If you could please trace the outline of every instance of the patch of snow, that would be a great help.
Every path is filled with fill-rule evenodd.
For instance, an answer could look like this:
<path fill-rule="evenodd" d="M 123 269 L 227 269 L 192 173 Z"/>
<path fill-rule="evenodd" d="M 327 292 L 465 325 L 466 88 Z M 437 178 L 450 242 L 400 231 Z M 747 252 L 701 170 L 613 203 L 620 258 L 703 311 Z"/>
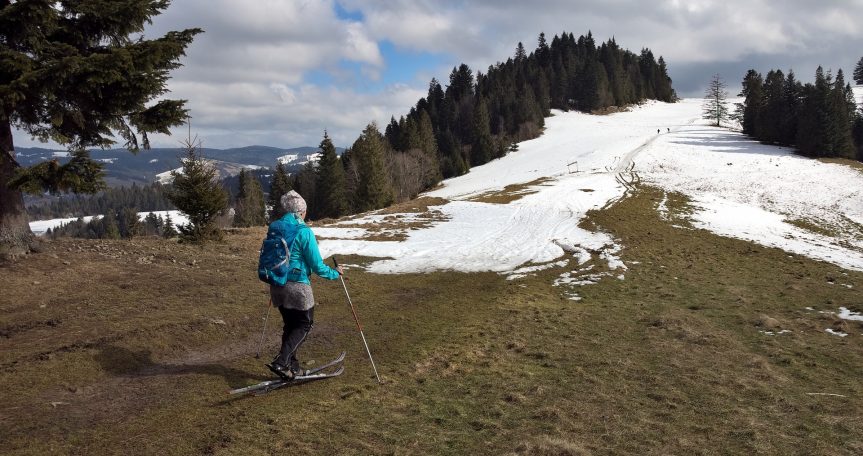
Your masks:
<path fill-rule="evenodd" d="M 95 161 L 103 162 L 104 163 L 113 164 L 118 159 L 116 158 L 104 158 L 100 159 L 96 159 Z"/>
<path fill-rule="evenodd" d="M 280 163 L 284 165 L 289 165 L 305 164 L 310 162 L 314 163 L 318 161 L 322 155 L 321 153 L 315 153 L 305 156 L 305 160 L 300 160 L 300 154 L 290 154 L 278 157 L 277 160 Z"/>
<path fill-rule="evenodd" d="M 173 224 L 177 227 L 188 224 L 189 222 L 188 216 L 184 213 L 178 210 L 170 210 L 168 211 L 137 212 L 138 217 L 142 220 L 151 213 L 156 215 L 164 220 L 170 214 Z"/>
<path fill-rule="evenodd" d="M 840 331 L 836 331 L 831 328 L 826 328 L 825 331 L 826 332 L 833 335 L 841 337 L 847 337 L 848 335 L 847 333 Z"/>
<path fill-rule="evenodd" d="M 52 151 L 52 157 L 55 158 L 66 158 L 70 156 L 70 153 L 67 151 Z"/>
<path fill-rule="evenodd" d="M 158 161 L 158 159 L 154 159 L 156 158 L 149 160 L 149 163 L 157 163 Z"/>
<path fill-rule="evenodd" d="M 182 173 L 182 167 L 180 167 L 175 169 L 156 174 L 157 181 L 161 184 L 169 184 L 173 181 L 173 177 L 172 173 L 174 172 L 178 173 Z"/>
<path fill-rule="evenodd" d="M 537 265 L 524 267 L 516 269 L 508 273 L 507 280 L 512 280 L 525 277 L 532 273 L 557 267 L 565 267 L 569 262 L 569 260 L 565 259 L 560 261 Z"/>
<path fill-rule="evenodd" d="M 796 155 L 788 148 L 764 145 L 750 139 L 737 132 L 711 127 L 700 121 L 657 138 L 641 153 L 636 170 L 645 182 L 685 194 L 692 200 L 695 211 L 690 217 L 691 225 L 725 236 L 742 239 L 835 264 L 848 269 L 863 270 L 863 238 L 849 228 L 849 221 L 863 225 L 863 207 L 859 196 L 863 190 L 863 174 L 847 166 L 825 163 Z M 795 219 L 806 220 L 838 232 L 835 237 L 809 231 L 788 222 Z"/>
<path fill-rule="evenodd" d="M 665 221 L 669 221 L 667 202 L 668 197 L 666 192 L 663 193 L 663 198 L 660 202 L 657 207 L 657 211 L 659 214 L 661 219 Z"/>
<path fill-rule="evenodd" d="M 863 321 L 863 314 L 858 312 L 854 312 L 844 307 L 839 307 L 840 312 L 836 315 L 841 319 L 857 321 Z"/>
<path fill-rule="evenodd" d="M 297 154 L 289 154 L 277 158 L 278 163 L 285 164 L 289 164 L 294 161 L 298 159 L 299 155 Z"/>
<path fill-rule="evenodd" d="M 362 228 L 344 228 L 322 227 L 317 227 L 312 230 L 318 238 L 357 239 L 369 235 L 369 231 Z"/>

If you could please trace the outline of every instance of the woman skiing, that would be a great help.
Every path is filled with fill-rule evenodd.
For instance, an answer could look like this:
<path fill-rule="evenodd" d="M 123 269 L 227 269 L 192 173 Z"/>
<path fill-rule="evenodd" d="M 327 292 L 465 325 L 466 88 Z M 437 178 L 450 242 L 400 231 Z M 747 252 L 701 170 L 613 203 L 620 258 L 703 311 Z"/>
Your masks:
<path fill-rule="evenodd" d="M 304 221 L 307 210 L 306 202 L 296 191 L 290 191 L 281 197 L 281 205 L 286 214 L 269 225 L 269 236 L 278 235 L 289 245 L 287 281 L 284 286 L 270 285 L 270 292 L 273 306 L 277 307 L 282 317 L 284 325 L 280 352 L 267 367 L 282 378 L 291 379 L 303 373 L 296 355 L 297 351 L 304 341 L 313 326 L 313 312 L 315 303 L 309 278 L 312 272 L 326 279 L 335 280 L 343 273 L 342 267 L 330 268 L 322 260 L 314 234 Z"/>

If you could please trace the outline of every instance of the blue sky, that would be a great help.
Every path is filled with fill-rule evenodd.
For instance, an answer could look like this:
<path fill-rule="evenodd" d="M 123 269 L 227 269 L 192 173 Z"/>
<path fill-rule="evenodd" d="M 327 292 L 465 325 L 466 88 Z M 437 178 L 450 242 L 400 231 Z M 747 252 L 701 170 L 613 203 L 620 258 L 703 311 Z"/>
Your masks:
<path fill-rule="evenodd" d="M 363 63 L 344 58 L 338 62 L 337 70 L 319 69 L 312 70 L 304 75 L 303 80 L 308 83 L 318 86 L 328 86 L 348 84 L 361 93 L 374 93 L 383 91 L 388 87 L 401 84 L 407 84 L 426 83 L 430 82 L 432 75 L 436 75 L 442 68 L 446 68 L 455 60 L 454 56 L 448 54 L 401 49 L 388 40 L 383 40 L 378 43 L 378 47 L 385 62 L 375 79 L 371 78 L 363 71 L 364 67 Z"/>
<path fill-rule="evenodd" d="M 425 94 L 432 76 L 445 85 L 451 69 L 462 62 L 479 71 L 512 55 L 518 41 L 533 51 L 540 31 L 549 38 L 565 30 L 578 36 L 590 30 L 601 42 L 613 36 L 619 45 L 637 52 L 644 46 L 665 58 L 676 90 L 683 96 L 700 96 L 711 75 L 718 73 L 726 79 L 733 96 L 746 70 L 794 69 L 800 80 L 809 80 L 818 64 L 835 70 L 842 67 L 848 75 L 861 55 L 863 0 L 723 0 L 617 0 L 611 3 L 582 0 L 472 0 L 185 0 L 174 1 L 145 33 L 153 38 L 171 30 L 200 26 L 205 30 L 188 49 L 181 68 L 172 73 L 169 97 L 187 99 L 193 119 L 191 126 L 208 147 L 224 148 L 259 144 L 286 148 L 319 144 L 325 128 L 338 146 L 349 146 L 369 122 L 385 123 L 406 113 Z M 180 127 L 173 136 L 153 135 L 153 146 L 176 146 L 186 129 Z M 16 146 L 40 145 L 18 131 L 14 136 Z"/>

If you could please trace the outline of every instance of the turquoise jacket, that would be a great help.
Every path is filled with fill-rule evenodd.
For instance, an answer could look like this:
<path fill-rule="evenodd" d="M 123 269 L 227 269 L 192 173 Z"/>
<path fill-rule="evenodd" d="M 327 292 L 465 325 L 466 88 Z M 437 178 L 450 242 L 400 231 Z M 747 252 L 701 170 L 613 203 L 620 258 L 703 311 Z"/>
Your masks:
<path fill-rule="evenodd" d="M 325 264 L 322 258 L 313 232 L 303 221 L 293 213 L 289 213 L 269 225 L 269 232 L 278 232 L 290 245 L 290 257 L 288 261 L 288 268 L 287 281 L 310 284 L 311 271 L 326 279 L 333 280 L 339 277 L 338 272 Z"/>

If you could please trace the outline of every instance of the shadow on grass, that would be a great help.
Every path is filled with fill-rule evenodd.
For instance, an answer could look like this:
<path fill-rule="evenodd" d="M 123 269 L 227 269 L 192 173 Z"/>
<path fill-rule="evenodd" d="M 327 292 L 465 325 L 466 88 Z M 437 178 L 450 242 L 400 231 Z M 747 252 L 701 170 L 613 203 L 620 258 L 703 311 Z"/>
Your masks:
<path fill-rule="evenodd" d="M 246 371 L 228 367 L 214 363 L 199 363 L 195 362 L 175 364 L 159 363 L 152 360 L 152 355 L 149 350 L 135 351 L 120 347 L 109 345 L 100 350 L 94 357 L 95 361 L 99 363 L 104 371 L 115 376 L 140 377 L 197 374 L 221 376 L 231 385 L 242 385 L 250 379 L 257 380 L 267 380 L 271 377 L 250 374 Z"/>

